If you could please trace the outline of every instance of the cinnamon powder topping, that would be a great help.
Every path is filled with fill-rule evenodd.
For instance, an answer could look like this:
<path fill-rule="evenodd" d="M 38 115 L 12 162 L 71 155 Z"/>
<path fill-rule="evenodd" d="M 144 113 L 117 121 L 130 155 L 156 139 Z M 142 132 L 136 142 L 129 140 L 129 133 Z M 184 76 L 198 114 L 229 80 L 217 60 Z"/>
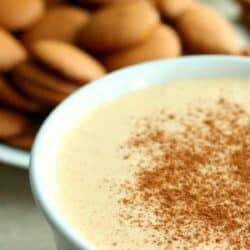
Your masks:
<path fill-rule="evenodd" d="M 191 107 L 184 115 L 170 114 L 163 110 L 153 117 L 145 118 L 139 121 L 129 140 L 122 147 L 124 158 L 135 170 L 134 180 L 129 180 L 122 184 L 119 191 L 123 196 L 119 199 L 120 209 L 120 222 L 134 226 L 150 234 L 149 238 L 145 239 L 145 243 L 155 244 L 163 249 L 195 249 L 206 245 L 210 249 L 226 249 L 231 250 L 250 249 L 250 124 L 249 115 L 245 109 L 239 105 L 222 98 L 215 103 L 208 106 Z"/>

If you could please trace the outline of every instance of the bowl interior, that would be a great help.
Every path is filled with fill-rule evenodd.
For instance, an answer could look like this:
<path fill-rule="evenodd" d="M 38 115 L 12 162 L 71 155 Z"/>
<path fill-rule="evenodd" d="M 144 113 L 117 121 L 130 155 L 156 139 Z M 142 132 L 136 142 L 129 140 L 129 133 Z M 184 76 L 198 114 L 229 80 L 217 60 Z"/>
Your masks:
<path fill-rule="evenodd" d="M 37 137 L 32 151 L 30 175 L 32 188 L 38 203 L 46 216 L 56 231 L 60 233 L 70 242 L 81 249 L 88 248 L 89 244 L 79 237 L 73 230 L 68 227 L 67 223 L 62 219 L 56 202 L 55 189 L 56 163 L 58 152 L 64 136 L 71 127 L 90 110 L 94 107 L 119 96 L 148 86 L 170 82 L 174 80 L 210 77 L 250 77 L 250 59 L 245 59 L 237 57 L 219 56 L 205 56 L 201 57 L 191 57 L 169 60 L 162 60 L 131 67 L 115 72 L 100 79 L 82 88 L 68 98 L 52 112 L 42 127 Z"/>

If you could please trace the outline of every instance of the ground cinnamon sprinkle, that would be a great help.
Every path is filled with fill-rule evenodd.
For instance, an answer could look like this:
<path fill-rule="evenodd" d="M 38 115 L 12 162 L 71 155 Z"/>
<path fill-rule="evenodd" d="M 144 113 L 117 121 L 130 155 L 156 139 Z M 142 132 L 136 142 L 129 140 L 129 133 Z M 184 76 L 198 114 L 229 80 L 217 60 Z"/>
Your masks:
<path fill-rule="evenodd" d="M 119 191 L 123 194 L 120 200 L 120 222 L 139 227 L 142 230 L 152 232 L 150 238 L 145 241 L 165 249 L 171 249 L 177 245 L 182 246 L 176 249 L 194 249 L 206 245 L 212 249 L 226 249 L 231 250 L 250 249 L 250 124 L 249 115 L 240 105 L 221 98 L 214 104 L 208 107 L 193 107 L 188 110 L 186 115 L 179 117 L 175 114 L 169 114 L 162 110 L 157 116 L 141 119 L 131 137 L 122 147 L 125 156 L 124 160 L 128 161 L 136 169 L 134 181 L 129 180 L 122 184 Z"/>

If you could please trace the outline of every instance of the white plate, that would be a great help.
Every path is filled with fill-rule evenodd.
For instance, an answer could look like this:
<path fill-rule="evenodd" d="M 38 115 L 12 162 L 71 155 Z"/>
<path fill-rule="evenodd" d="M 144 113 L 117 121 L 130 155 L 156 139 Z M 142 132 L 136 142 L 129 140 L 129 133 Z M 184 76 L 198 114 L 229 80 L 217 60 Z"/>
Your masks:
<path fill-rule="evenodd" d="M 29 165 L 29 155 L 30 157 L 29 151 L 27 151 L 19 149 L 2 144 L 0 144 L 0 163 L 2 163 L 10 166 L 24 169 L 28 169 Z"/>

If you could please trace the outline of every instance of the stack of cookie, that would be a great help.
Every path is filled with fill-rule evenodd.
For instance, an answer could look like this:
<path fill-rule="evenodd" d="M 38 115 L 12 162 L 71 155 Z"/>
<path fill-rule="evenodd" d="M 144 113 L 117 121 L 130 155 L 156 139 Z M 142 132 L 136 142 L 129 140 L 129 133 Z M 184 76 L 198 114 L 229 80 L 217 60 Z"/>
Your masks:
<path fill-rule="evenodd" d="M 100 62 L 96 60 L 93 56 L 73 44 L 76 40 L 76 35 L 79 30 L 89 18 L 88 12 L 80 8 L 64 5 L 57 6 L 53 9 L 46 9 L 44 0 L 0 0 L 0 7 L 0 24 L 0 124 L 0 138 L 5 142 L 11 145 L 27 149 L 31 147 L 33 139 L 40 124 L 50 110 L 70 94 L 82 85 L 94 80 L 106 73 L 105 69 Z"/>
<path fill-rule="evenodd" d="M 51 110 L 66 97 L 81 86 L 90 82 L 102 76 L 106 73 L 126 66 L 155 59 L 176 57 L 187 54 L 239 54 L 242 49 L 230 23 L 213 10 L 193 0 L 67 0 L 0 0 L 0 140 L 11 145 L 27 149 L 31 147 L 34 136 L 41 122 Z"/>

